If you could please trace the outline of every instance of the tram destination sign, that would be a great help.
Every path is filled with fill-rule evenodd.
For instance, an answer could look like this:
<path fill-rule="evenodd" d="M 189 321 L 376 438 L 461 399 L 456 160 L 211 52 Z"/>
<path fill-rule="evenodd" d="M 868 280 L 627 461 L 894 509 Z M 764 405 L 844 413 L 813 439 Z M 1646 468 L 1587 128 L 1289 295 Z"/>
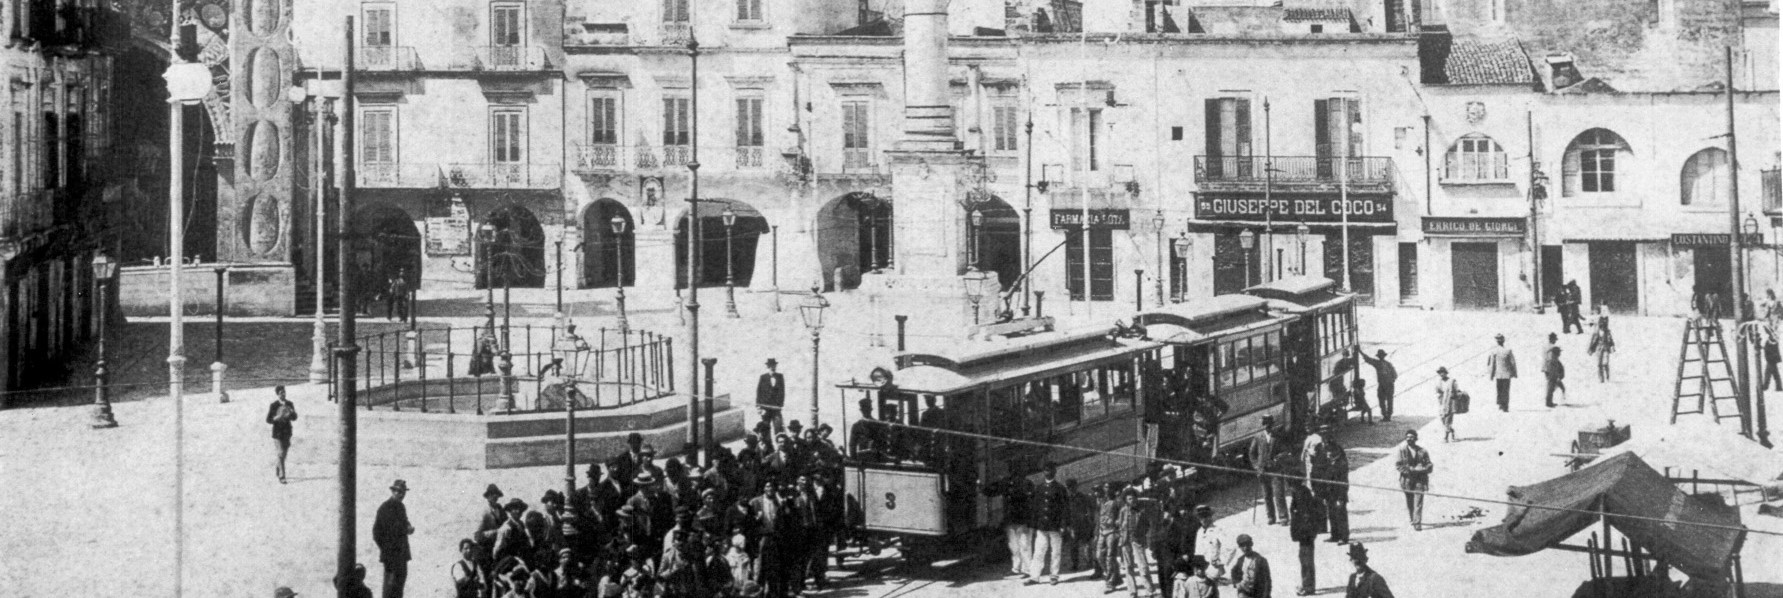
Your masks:
<path fill-rule="evenodd" d="M 1202 220 L 1229 220 L 1262 221 L 1270 219 L 1280 222 L 1320 222 L 1331 223 L 1343 221 L 1346 211 L 1350 222 L 1394 223 L 1391 195 L 1351 196 L 1344 200 L 1336 196 L 1263 198 L 1256 197 L 1213 196 L 1203 195 L 1196 199 L 1196 218 Z"/>
<path fill-rule="evenodd" d="M 1433 235 L 1476 236 L 1498 236 L 1521 237 L 1527 232 L 1526 219 L 1513 217 L 1424 217 L 1422 221 L 1423 233 Z"/>
<path fill-rule="evenodd" d="M 1092 209 L 1088 210 L 1090 220 L 1089 224 L 1091 228 L 1098 228 L 1120 230 L 1126 230 L 1130 228 L 1130 212 L 1126 209 Z M 1083 226 L 1084 211 L 1080 209 L 1063 209 L 1055 208 L 1050 211 L 1050 226 L 1054 229 L 1077 229 Z"/>

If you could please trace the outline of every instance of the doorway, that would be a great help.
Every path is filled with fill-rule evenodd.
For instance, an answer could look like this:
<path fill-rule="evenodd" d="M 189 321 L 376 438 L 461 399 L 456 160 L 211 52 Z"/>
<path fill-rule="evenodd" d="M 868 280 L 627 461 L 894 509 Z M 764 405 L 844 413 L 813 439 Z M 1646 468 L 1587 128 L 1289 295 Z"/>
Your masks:
<path fill-rule="evenodd" d="M 1588 243 L 1591 305 L 1607 309 L 1611 313 L 1627 314 L 1639 312 L 1636 245 L 1632 242 L 1592 242 Z"/>
<path fill-rule="evenodd" d="M 583 255 L 581 288 L 610 288 L 618 285 L 631 286 L 635 285 L 635 223 L 628 209 L 616 200 L 602 198 L 584 210 L 582 225 L 582 249 Z M 616 234 L 613 230 L 615 218 L 622 221 L 621 232 Z"/>
<path fill-rule="evenodd" d="M 1451 259 L 1453 282 L 1453 297 L 1456 309 L 1497 309 L 1499 305 L 1498 272 L 1498 252 L 1496 243 L 1451 243 Z"/>
<path fill-rule="evenodd" d="M 523 288 L 543 288 L 546 276 L 546 266 L 544 256 L 544 233 L 541 223 L 531 211 L 519 205 L 510 205 L 491 212 L 484 222 L 493 228 L 493 240 L 489 242 L 481 257 L 487 261 L 484 268 L 479 268 L 477 288 L 508 286 Z"/>
<path fill-rule="evenodd" d="M 1713 293 L 1718 312 L 1725 315 L 1732 314 L 1733 301 L 1732 272 L 1730 253 L 1726 247 L 1699 247 L 1692 250 L 1694 267 L 1693 299 Z M 1693 301 L 1693 305 L 1700 305 L 1699 301 Z"/>
<path fill-rule="evenodd" d="M 1541 249 L 1541 292 L 1543 296 L 1536 299 L 1538 304 L 1545 302 L 1552 303 L 1553 299 L 1564 285 L 1563 247 L 1559 245 L 1543 245 Z"/>

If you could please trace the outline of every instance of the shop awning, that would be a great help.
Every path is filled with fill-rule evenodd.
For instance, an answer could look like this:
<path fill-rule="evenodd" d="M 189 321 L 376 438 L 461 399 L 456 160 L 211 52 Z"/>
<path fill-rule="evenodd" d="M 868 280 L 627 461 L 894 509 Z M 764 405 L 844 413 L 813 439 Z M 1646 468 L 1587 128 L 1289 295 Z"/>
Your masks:
<path fill-rule="evenodd" d="M 1552 547 L 1599 522 L 1600 515 L 1608 518 L 1609 524 L 1658 558 L 1696 579 L 1727 579 L 1731 557 L 1741 548 L 1745 534 L 1737 508 L 1725 505 L 1715 495 L 1687 495 L 1633 453 L 1620 453 L 1575 472 L 1530 486 L 1513 486 L 1508 490 L 1509 500 L 1524 505 L 1511 507 L 1502 524 L 1476 532 L 1466 546 L 1466 552 L 1502 556 L 1524 556 Z"/>

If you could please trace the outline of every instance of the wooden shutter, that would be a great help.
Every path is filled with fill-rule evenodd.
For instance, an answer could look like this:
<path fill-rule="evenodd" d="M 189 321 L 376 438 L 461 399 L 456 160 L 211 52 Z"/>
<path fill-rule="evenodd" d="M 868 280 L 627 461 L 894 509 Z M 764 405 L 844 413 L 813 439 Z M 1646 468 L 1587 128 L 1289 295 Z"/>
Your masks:
<path fill-rule="evenodd" d="M 1320 99 L 1315 101 L 1315 155 L 1323 159 L 1332 155 L 1328 107 L 1328 100 Z"/>
<path fill-rule="evenodd" d="M 1221 154 L 1220 99 L 1204 99 L 1205 119 L 1205 152 L 1211 162 Z"/>
<path fill-rule="evenodd" d="M 1246 157 L 1253 155 L 1251 120 L 1251 110 L 1250 99 L 1235 99 L 1236 106 L 1235 133 L 1237 140 L 1236 144 L 1238 155 Z"/>
<path fill-rule="evenodd" d="M 1569 149 L 1564 156 L 1562 174 L 1563 196 L 1570 197 L 1577 194 L 1580 186 L 1580 151 L 1575 147 Z"/>

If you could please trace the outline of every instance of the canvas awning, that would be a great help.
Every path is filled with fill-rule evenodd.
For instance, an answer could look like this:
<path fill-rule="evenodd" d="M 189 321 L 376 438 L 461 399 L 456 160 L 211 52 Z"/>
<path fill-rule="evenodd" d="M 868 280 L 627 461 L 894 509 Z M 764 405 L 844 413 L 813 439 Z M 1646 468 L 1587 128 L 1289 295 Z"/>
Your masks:
<path fill-rule="evenodd" d="M 1783 454 L 1765 448 L 1729 427 L 1699 420 L 1681 422 L 1658 430 L 1656 434 L 1638 437 L 1604 451 L 1606 456 L 1627 452 L 1636 455 L 1651 466 L 1662 470 L 1669 469 L 1676 478 L 1695 472 L 1702 477 L 1736 480 L 1762 487 L 1783 487 Z"/>
<path fill-rule="evenodd" d="M 1526 504 L 1510 508 L 1502 524 L 1478 531 L 1466 545 L 1466 552 L 1505 556 L 1525 556 L 1557 545 L 1599 521 L 1600 513 L 1608 518 L 1609 524 L 1644 549 L 1695 579 L 1727 579 L 1730 560 L 1743 543 L 1745 532 L 1736 508 L 1722 504 L 1716 496 L 1690 496 L 1678 490 L 1672 483 L 1633 453 L 1620 453 L 1577 471 L 1534 485 L 1509 488 L 1510 501 Z M 1720 527 L 1685 525 L 1679 523 L 1706 524 Z"/>

